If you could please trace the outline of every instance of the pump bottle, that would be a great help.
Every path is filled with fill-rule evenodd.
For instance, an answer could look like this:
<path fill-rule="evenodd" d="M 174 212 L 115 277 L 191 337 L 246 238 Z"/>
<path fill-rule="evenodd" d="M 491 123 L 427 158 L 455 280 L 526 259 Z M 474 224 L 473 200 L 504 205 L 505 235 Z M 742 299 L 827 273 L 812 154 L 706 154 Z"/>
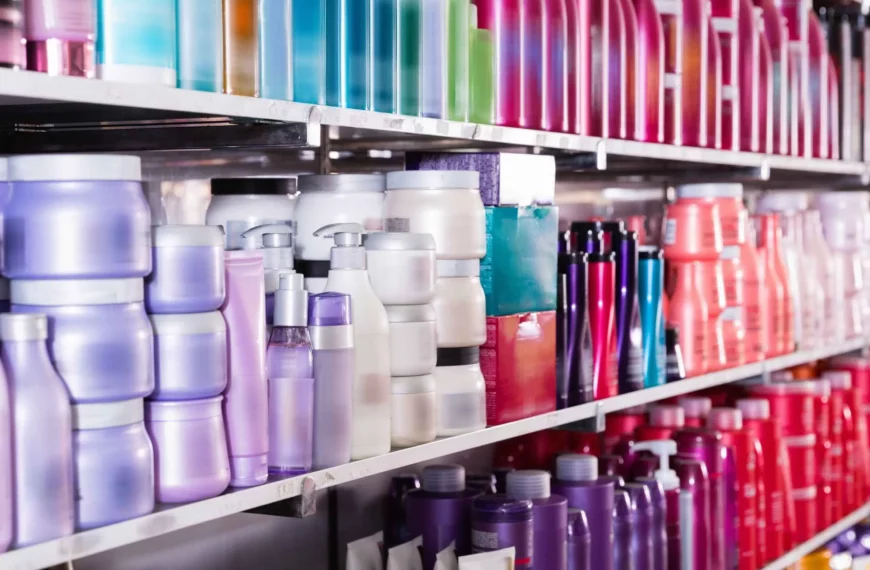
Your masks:
<path fill-rule="evenodd" d="M 274 223 L 260 225 L 249 229 L 241 234 L 243 249 L 262 249 L 264 261 L 265 290 L 266 294 L 266 320 L 268 326 L 272 324 L 274 310 L 275 294 L 279 287 L 280 273 L 294 270 L 294 243 L 293 228 L 287 224 Z"/>

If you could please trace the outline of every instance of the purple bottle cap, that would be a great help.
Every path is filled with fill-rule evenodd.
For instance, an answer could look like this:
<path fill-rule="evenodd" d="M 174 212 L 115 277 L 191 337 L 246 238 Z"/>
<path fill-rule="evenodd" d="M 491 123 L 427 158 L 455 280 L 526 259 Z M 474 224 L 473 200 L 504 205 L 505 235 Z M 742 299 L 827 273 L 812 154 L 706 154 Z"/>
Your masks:
<path fill-rule="evenodd" d="M 352 324 L 351 311 L 351 299 L 349 295 L 341 293 L 331 292 L 326 292 L 310 296 L 308 303 L 308 316 L 309 326 L 343 326 Z"/>
<path fill-rule="evenodd" d="M 491 522 L 518 522 L 532 520 L 533 504 L 531 500 L 525 499 L 517 499 L 511 498 L 505 495 L 482 495 L 477 497 L 473 500 L 472 507 L 476 516 L 487 519 Z"/>
<path fill-rule="evenodd" d="M 422 474 L 422 488 L 424 491 L 437 493 L 455 493 L 465 491 L 465 469 L 460 465 L 447 464 L 449 465 L 435 465 L 424 467 Z"/>
<path fill-rule="evenodd" d="M 632 502 L 638 511 L 648 511 L 652 509 L 653 505 L 652 497 L 649 489 L 645 484 L 637 482 L 627 483 L 621 489 L 625 490 L 631 498 Z"/>

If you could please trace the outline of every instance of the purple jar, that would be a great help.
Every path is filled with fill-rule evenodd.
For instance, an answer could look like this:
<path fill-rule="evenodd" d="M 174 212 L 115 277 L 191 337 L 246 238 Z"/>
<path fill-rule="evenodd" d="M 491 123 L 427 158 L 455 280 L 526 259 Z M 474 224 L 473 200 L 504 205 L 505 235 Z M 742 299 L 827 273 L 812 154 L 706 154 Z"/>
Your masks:
<path fill-rule="evenodd" d="M 472 553 L 495 551 L 510 547 L 515 547 L 515 570 L 530 570 L 537 567 L 533 563 L 534 549 L 534 536 L 533 505 L 531 500 L 516 499 L 503 495 L 485 495 L 474 499 L 472 507 L 471 535 Z"/>
<path fill-rule="evenodd" d="M 510 472 L 507 477 L 507 495 L 514 499 L 532 500 L 533 506 L 533 567 L 537 570 L 563 570 L 567 564 L 567 499 L 559 495 L 550 495 L 550 475 L 547 471 L 528 470 Z"/>
<path fill-rule="evenodd" d="M 165 225 L 152 227 L 152 272 L 146 280 L 145 300 L 148 312 L 154 314 L 177 313 L 203 313 L 217 310 L 225 299 L 224 252 L 224 237 L 220 226 L 176 225 Z"/>
<path fill-rule="evenodd" d="M 155 502 L 153 449 L 144 424 L 143 400 L 137 399 L 114 403 L 73 405 L 73 450 L 75 465 L 76 511 L 76 526 L 78 530 L 85 530 L 130 519 L 153 512 Z"/>
<path fill-rule="evenodd" d="M 631 500 L 633 508 L 631 521 L 633 530 L 631 537 L 631 544 L 630 548 L 633 570 L 653 570 L 653 545 L 652 540 L 653 508 L 652 499 L 649 489 L 642 483 L 627 483 L 623 488 L 628 494 Z"/>
<path fill-rule="evenodd" d="M 677 455 L 672 464 L 680 480 L 681 490 L 690 492 L 692 497 L 692 549 L 694 561 L 693 568 L 699 570 L 712 570 L 711 562 L 713 557 L 710 546 L 717 535 L 722 535 L 723 527 L 710 526 L 710 494 L 707 469 L 704 463 L 688 456 Z M 669 559 L 676 553 L 669 551 Z"/>
<path fill-rule="evenodd" d="M 150 400 L 187 400 L 207 398 L 220 395 L 227 385 L 227 344 L 226 323 L 219 311 L 205 313 L 150 315 L 154 336 L 155 387 Z"/>
<path fill-rule="evenodd" d="M 94 279 L 144 277 L 151 271 L 150 210 L 142 191 L 140 159 L 134 156 L 109 155 L 44 154 L 15 156 L 8 160 L 8 176 L 13 192 L 3 214 L 3 274 L 10 279 Z"/>
<path fill-rule="evenodd" d="M 591 568 L 595 570 L 613 570 L 613 533 L 614 483 L 598 479 L 597 475 L 598 469 L 597 458 L 591 455 L 575 454 L 565 454 L 556 458 L 556 477 L 551 484 L 553 493 L 566 497 L 569 508 L 583 510 L 586 514 L 589 525 L 591 540 Z"/>
<path fill-rule="evenodd" d="M 614 570 L 633 570 L 632 545 L 634 505 L 628 492 L 622 489 L 617 489 L 614 494 L 614 510 L 613 514 L 614 526 L 613 555 Z"/>
<path fill-rule="evenodd" d="M 12 280 L 11 285 L 12 312 L 17 313 L 42 313 L 47 315 L 49 328 L 48 348 L 55 368 L 67 386 L 73 403 L 95 403 L 143 398 L 154 390 L 152 327 L 144 308 L 142 279 L 106 279 L 102 280 Z"/>
<path fill-rule="evenodd" d="M 465 488 L 465 469 L 459 465 L 433 465 L 424 468 L 422 474 L 422 489 L 410 491 L 406 496 L 407 523 L 411 536 L 422 536 L 423 543 L 422 552 L 423 570 L 433 570 L 437 553 L 453 542 L 457 556 L 471 554 L 471 521 L 472 501 L 480 495 L 479 491 Z"/>
<path fill-rule="evenodd" d="M 227 488 L 230 480 L 229 460 L 222 411 L 222 396 L 207 399 L 173 402 L 145 402 L 145 424 L 153 444 L 155 467 L 155 488 L 157 501 L 164 503 L 175 503 L 201 500 L 219 495 Z"/>
<path fill-rule="evenodd" d="M 567 570 L 592 570 L 591 563 L 591 558 L 590 531 L 588 521 L 584 511 L 577 509 L 568 509 L 568 516 L 567 564 Z"/>
<path fill-rule="evenodd" d="M 666 496 L 661 482 L 654 478 L 636 478 L 636 482 L 645 486 L 649 489 L 652 512 L 652 519 L 650 531 L 652 550 L 652 570 L 667 570 L 668 566 L 666 509 Z"/>

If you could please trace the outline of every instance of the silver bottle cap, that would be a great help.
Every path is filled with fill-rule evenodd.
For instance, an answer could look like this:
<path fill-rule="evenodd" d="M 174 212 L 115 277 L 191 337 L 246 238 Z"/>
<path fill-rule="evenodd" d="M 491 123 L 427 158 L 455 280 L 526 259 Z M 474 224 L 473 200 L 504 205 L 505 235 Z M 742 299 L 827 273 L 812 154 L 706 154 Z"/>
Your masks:
<path fill-rule="evenodd" d="M 304 278 L 303 274 L 286 272 L 280 275 L 279 285 L 275 295 L 273 326 L 294 327 L 306 327 L 308 323 L 307 313 L 308 307 L 308 292 L 304 290 Z"/>
<path fill-rule="evenodd" d="M 314 232 L 315 236 L 334 239 L 335 246 L 330 251 L 330 269 L 347 270 L 353 270 L 366 269 L 366 257 L 365 250 L 362 246 L 362 237 L 365 232 L 364 226 L 357 223 L 328 224 Z"/>

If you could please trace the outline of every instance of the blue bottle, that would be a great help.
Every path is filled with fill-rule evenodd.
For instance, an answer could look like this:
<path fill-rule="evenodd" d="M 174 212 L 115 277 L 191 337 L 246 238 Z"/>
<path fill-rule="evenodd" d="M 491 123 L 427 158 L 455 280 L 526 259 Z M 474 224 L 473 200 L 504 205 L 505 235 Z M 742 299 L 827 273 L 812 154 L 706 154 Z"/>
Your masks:
<path fill-rule="evenodd" d="M 221 0 L 189 0 L 178 3 L 177 18 L 177 56 L 178 88 L 212 92 L 221 92 L 223 88 L 223 21 Z"/>
<path fill-rule="evenodd" d="M 396 0 L 370 0 L 373 4 L 373 55 L 374 59 L 373 78 L 373 102 L 375 111 L 387 113 L 396 113 L 398 108 L 398 88 L 397 83 L 398 59 L 397 34 L 398 30 L 399 4 Z"/>
<path fill-rule="evenodd" d="M 662 385 L 666 383 L 666 363 L 665 322 L 662 303 L 663 289 L 663 250 L 650 246 L 640 247 L 638 267 L 638 287 L 642 334 L 643 356 L 643 384 L 645 388 Z"/>
<path fill-rule="evenodd" d="M 259 81 L 259 93 L 262 98 L 281 100 L 293 100 L 293 80 L 291 72 L 292 63 L 292 0 L 258 0 Z"/>
<path fill-rule="evenodd" d="M 322 105 L 326 104 L 326 5 L 324 0 L 292 1 L 292 49 L 293 99 L 298 102 Z"/>
<path fill-rule="evenodd" d="M 370 4 L 373 0 L 326 0 L 326 62 L 327 66 L 326 89 L 326 105 L 365 110 L 371 110 L 373 106 L 370 76 L 372 69 L 371 15 Z"/>

